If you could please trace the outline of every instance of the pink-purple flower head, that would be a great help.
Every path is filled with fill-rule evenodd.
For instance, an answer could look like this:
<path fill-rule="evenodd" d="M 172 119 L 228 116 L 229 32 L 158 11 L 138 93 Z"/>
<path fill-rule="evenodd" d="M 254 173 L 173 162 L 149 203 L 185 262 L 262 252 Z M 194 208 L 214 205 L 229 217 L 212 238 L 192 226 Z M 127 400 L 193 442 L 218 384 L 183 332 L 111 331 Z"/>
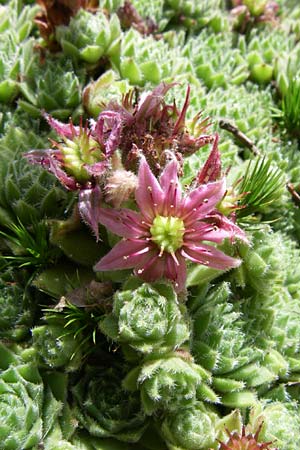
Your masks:
<path fill-rule="evenodd" d="M 100 271 L 133 268 L 136 275 L 149 282 L 162 278 L 166 278 L 174 282 L 176 290 L 180 292 L 184 289 L 186 280 L 186 260 L 219 269 L 225 270 L 239 266 L 241 261 L 225 254 L 214 246 L 220 243 L 226 238 L 233 240 L 237 238 L 246 240 L 244 232 L 228 218 L 217 212 L 216 206 L 224 197 L 226 191 L 225 178 L 215 181 L 200 185 L 186 194 L 182 192 L 178 177 L 178 163 L 174 160 L 168 163 L 158 180 L 153 174 L 145 158 L 141 158 L 138 174 L 138 186 L 136 190 L 135 197 L 139 212 L 127 209 L 120 209 L 98 208 L 97 214 L 99 221 L 114 233 L 124 238 L 113 249 L 96 264 L 95 269 Z"/>
<path fill-rule="evenodd" d="M 94 135 L 93 127 L 89 128 L 87 122 L 84 127 L 82 123 L 78 126 L 74 126 L 71 121 L 67 124 L 62 123 L 44 112 L 44 116 L 52 128 L 61 137 L 61 142 L 52 141 L 53 148 L 40 150 L 32 150 L 26 153 L 25 156 L 31 164 L 39 164 L 47 170 L 55 175 L 66 188 L 70 190 L 84 189 L 91 188 L 98 177 L 102 175 L 106 168 L 105 154 L 103 152 L 102 146 Z"/>

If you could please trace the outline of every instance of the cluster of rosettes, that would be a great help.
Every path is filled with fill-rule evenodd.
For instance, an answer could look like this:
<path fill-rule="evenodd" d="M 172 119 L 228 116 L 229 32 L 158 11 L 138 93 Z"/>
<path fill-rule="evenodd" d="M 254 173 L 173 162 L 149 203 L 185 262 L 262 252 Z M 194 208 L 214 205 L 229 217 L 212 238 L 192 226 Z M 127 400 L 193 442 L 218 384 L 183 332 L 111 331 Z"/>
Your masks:
<path fill-rule="evenodd" d="M 79 211 L 84 221 L 91 227 L 98 239 L 100 223 L 109 231 L 124 238 L 94 267 L 98 271 L 133 268 L 136 275 L 149 282 L 164 279 L 172 280 L 178 293 L 184 291 L 186 279 L 186 260 L 221 270 L 225 270 L 239 266 L 241 260 L 225 254 L 215 246 L 227 239 L 233 242 L 236 238 L 247 241 L 244 233 L 234 222 L 233 217 L 226 217 L 218 208 L 226 193 L 226 184 L 221 172 L 220 154 L 218 150 L 218 137 L 203 133 L 207 127 L 207 120 L 199 120 L 199 114 L 192 122 L 192 134 L 185 116 L 189 102 L 189 88 L 182 110 L 178 109 L 175 103 L 169 105 L 165 103 L 164 96 L 172 85 L 161 84 L 150 93 L 146 93 L 135 103 L 133 92 L 124 96 L 122 104 L 111 102 L 99 115 L 96 121 L 92 120 L 84 125 L 63 124 L 44 113 L 46 120 L 61 138 L 61 142 L 52 141 L 53 148 L 45 150 L 33 150 L 25 154 L 30 162 L 40 164 L 51 172 L 70 190 L 79 190 Z M 206 163 L 187 190 L 183 191 L 180 181 L 182 159 L 213 141 L 212 151 Z M 131 208 L 110 208 L 129 200 Z"/>

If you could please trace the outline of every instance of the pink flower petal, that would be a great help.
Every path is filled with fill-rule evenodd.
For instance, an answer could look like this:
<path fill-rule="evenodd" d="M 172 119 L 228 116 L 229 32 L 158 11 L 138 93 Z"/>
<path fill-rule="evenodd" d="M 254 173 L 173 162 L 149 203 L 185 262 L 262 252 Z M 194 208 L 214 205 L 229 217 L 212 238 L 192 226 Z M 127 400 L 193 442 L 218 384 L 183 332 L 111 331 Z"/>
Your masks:
<path fill-rule="evenodd" d="M 121 241 L 114 246 L 110 252 L 106 255 L 95 265 L 94 269 L 97 271 L 102 271 L 122 269 L 132 268 L 137 266 L 141 261 L 143 255 L 149 251 L 149 248 L 145 246 L 145 241 L 134 241 L 125 239 Z"/>
<path fill-rule="evenodd" d="M 175 215 L 180 205 L 182 199 L 182 195 L 181 188 L 178 178 L 178 165 L 176 160 L 173 160 L 165 167 L 161 175 L 160 180 L 160 184 L 162 189 L 164 193 L 164 200 L 163 215 Z"/>
<path fill-rule="evenodd" d="M 176 251 L 176 258 L 178 263 L 177 264 L 171 254 L 166 254 L 166 259 L 165 276 L 169 279 L 175 283 L 175 288 L 176 292 L 182 292 L 185 287 L 186 279 L 187 275 L 186 270 L 186 264 L 185 259 L 180 253 L 180 251 Z"/>
<path fill-rule="evenodd" d="M 83 166 L 88 173 L 90 175 L 95 177 L 100 176 L 104 173 L 107 168 L 107 161 L 102 161 L 91 165 L 88 164 L 84 164 Z"/>
<path fill-rule="evenodd" d="M 226 191 L 226 183 L 224 179 L 218 181 L 202 185 L 195 189 L 186 196 L 183 201 L 181 217 L 187 219 L 187 223 L 189 223 L 189 218 L 191 219 L 192 223 L 196 220 L 204 217 L 214 209 L 216 205 L 223 197 Z"/>
<path fill-rule="evenodd" d="M 59 151 L 50 149 L 46 149 L 44 150 L 32 150 L 24 154 L 24 157 L 27 158 L 28 162 L 32 164 L 38 164 L 42 166 L 46 170 L 52 173 L 67 189 L 72 190 L 78 190 L 77 184 L 75 179 L 67 174 L 62 168 L 61 155 Z"/>
<path fill-rule="evenodd" d="M 111 231 L 119 236 L 127 238 L 138 238 L 147 235 L 147 228 L 143 227 L 140 214 L 133 211 L 125 208 L 121 209 L 99 208 L 97 212 L 98 221 L 105 226 Z M 144 245 L 147 245 L 146 239 Z"/>
<path fill-rule="evenodd" d="M 159 257 L 157 251 L 152 249 L 149 253 L 147 253 L 135 269 L 135 274 L 140 277 L 144 280 L 150 282 L 155 281 L 162 278 L 164 274 L 165 265 L 164 256 Z"/>
<path fill-rule="evenodd" d="M 158 181 L 151 171 L 147 162 L 146 163 L 146 158 L 142 157 L 139 169 L 138 176 L 138 186 L 135 193 L 136 201 L 142 214 L 149 220 L 152 220 L 156 214 L 161 214 L 163 205 L 164 194 Z"/>
<path fill-rule="evenodd" d="M 55 119 L 50 115 L 44 111 L 43 116 L 47 121 L 53 130 L 54 129 L 59 136 L 64 137 L 71 139 L 75 136 L 78 136 L 80 132 L 80 128 L 78 126 L 74 126 L 72 123 L 66 124 L 59 121 Z"/>
<path fill-rule="evenodd" d="M 221 173 L 221 157 L 220 152 L 218 149 L 218 145 L 219 137 L 217 133 L 214 140 L 212 149 L 207 160 L 202 169 L 197 176 L 197 182 L 201 185 L 210 182 L 216 181 L 220 177 Z"/>
<path fill-rule="evenodd" d="M 231 257 L 225 254 L 221 251 L 211 246 L 201 244 L 201 246 L 184 246 L 181 250 L 181 255 L 187 258 L 196 263 L 212 267 L 218 269 L 225 270 L 237 267 L 241 264 L 241 260 Z"/>
<path fill-rule="evenodd" d="M 184 242 L 187 244 L 196 244 L 200 241 L 209 241 L 217 243 L 221 243 L 224 239 L 232 237 L 232 233 L 229 231 L 217 226 L 213 224 L 203 222 L 194 225 L 192 230 L 185 233 L 184 238 Z"/>
<path fill-rule="evenodd" d="M 155 111 L 162 103 L 164 99 L 165 94 L 174 86 L 174 83 L 170 84 L 161 83 L 151 92 L 144 94 L 139 102 L 137 111 L 136 116 L 136 122 L 139 122 L 154 115 L 155 115 Z"/>
<path fill-rule="evenodd" d="M 208 215 L 206 219 L 210 222 L 211 222 L 220 229 L 224 230 L 222 231 L 228 233 L 227 237 L 233 240 L 236 238 L 241 240 L 245 242 L 245 243 L 249 243 L 249 241 L 244 231 L 238 226 L 230 219 L 217 211 L 212 212 L 214 213 Z"/>
<path fill-rule="evenodd" d="M 123 123 L 121 115 L 119 112 L 111 111 L 104 111 L 99 114 L 96 124 L 93 131 L 98 141 L 104 146 L 107 159 L 112 156 L 112 155 L 118 147 L 120 142 L 122 130 Z"/>
<path fill-rule="evenodd" d="M 99 239 L 99 230 L 98 226 L 99 222 L 99 216 L 98 212 L 101 208 L 100 209 L 101 199 L 101 191 L 99 185 L 94 188 L 88 189 L 84 189 L 79 192 L 79 197 L 78 206 L 79 212 L 84 222 L 91 228 L 94 233 L 98 242 Z"/>

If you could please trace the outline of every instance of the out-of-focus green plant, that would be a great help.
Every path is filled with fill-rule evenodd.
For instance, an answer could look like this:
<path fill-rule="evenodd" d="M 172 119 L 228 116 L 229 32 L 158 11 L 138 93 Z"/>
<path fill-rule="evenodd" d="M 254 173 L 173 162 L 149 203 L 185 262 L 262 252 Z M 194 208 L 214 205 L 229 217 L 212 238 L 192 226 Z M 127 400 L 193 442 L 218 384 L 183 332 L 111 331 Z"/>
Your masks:
<path fill-rule="evenodd" d="M 20 285 L 15 281 L 13 272 L 9 270 L 2 272 L 0 283 L 0 338 L 9 340 L 10 341 L 20 341 L 29 337 L 29 329 L 33 322 L 34 314 L 34 309 L 30 303 L 30 299 L 28 293 L 24 292 L 24 287 Z"/>
<path fill-rule="evenodd" d="M 117 16 L 113 14 L 109 20 L 106 15 L 99 11 L 95 15 L 81 8 L 76 15 L 71 20 L 69 26 L 60 26 L 56 28 L 56 39 L 61 45 L 65 54 L 75 60 L 82 60 L 90 64 L 95 64 L 99 61 L 101 57 L 109 57 L 119 55 L 119 50 L 121 34 L 120 24 Z"/>
<path fill-rule="evenodd" d="M 103 367 L 98 367 L 87 367 L 84 374 L 72 390 L 75 404 L 74 411 L 75 415 L 79 421 L 80 427 L 86 429 L 92 436 L 99 437 L 114 437 L 120 441 L 129 442 L 137 442 L 141 437 L 147 426 L 146 418 L 141 406 L 137 393 L 126 393 L 122 387 L 122 379 L 124 376 L 124 370 L 121 366 Z"/>
<path fill-rule="evenodd" d="M 40 116 L 42 110 L 44 110 L 56 118 L 62 120 L 67 119 L 71 116 L 77 120 L 81 113 L 81 90 L 85 75 L 84 69 L 80 69 L 77 74 L 74 68 L 74 66 L 70 60 L 61 55 L 51 58 L 46 57 L 44 58 L 33 48 L 34 42 L 30 40 L 24 44 L 21 62 L 21 78 L 20 87 L 23 98 L 18 101 L 19 106 L 32 116 L 36 118 Z"/>

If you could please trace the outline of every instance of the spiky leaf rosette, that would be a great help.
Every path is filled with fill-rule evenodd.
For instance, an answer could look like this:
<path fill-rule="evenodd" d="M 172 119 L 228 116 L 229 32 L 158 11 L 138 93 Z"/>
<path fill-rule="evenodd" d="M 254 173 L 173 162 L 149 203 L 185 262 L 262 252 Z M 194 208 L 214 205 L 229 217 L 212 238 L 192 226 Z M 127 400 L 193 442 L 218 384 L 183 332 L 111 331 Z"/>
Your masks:
<path fill-rule="evenodd" d="M 0 36 L 0 103 L 9 103 L 15 98 L 19 91 L 19 84 L 17 79 L 20 71 L 19 62 L 20 47 L 18 47 L 16 37 L 13 32 L 8 31 Z"/>
<path fill-rule="evenodd" d="M 90 64 L 94 64 L 98 63 L 101 57 L 107 57 L 119 54 L 119 43 L 121 35 L 120 22 L 115 14 L 109 20 L 103 12 L 99 12 L 93 14 L 81 8 L 76 15 L 71 20 L 68 26 L 60 26 L 56 28 L 56 39 L 61 45 L 65 54 L 75 60 L 82 60 Z"/>
<path fill-rule="evenodd" d="M 279 449 L 298 450 L 300 443 L 299 428 L 300 424 L 299 411 L 299 406 L 297 402 L 291 402 L 287 403 L 283 402 L 270 402 L 266 401 L 259 404 L 251 410 L 249 423 L 253 429 L 257 429 L 262 423 L 262 428 L 259 436 L 261 441 L 267 441 L 272 442 L 272 445 Z"/>
<path fill-rule="evenodd" d="M 61 188 L 59 184 L 52 175 L 43 170 L 39 167 L 30 165 L 25 159 L 19 159 L 6 166 L 6 171 L 0 185 L 0 190 L 1 194 L 0 205 L 4 208 L 11 214 L 16 217 L 25 225 L 29 225 L 44 218 L 62 218 L 69 204 L 72 200 L 72 195 Z"/>
<path fill-rule="evenodd" d="M 228 19 L 224 13 L 222 1 L 220 0 L 215 0 L 198 2 L 195 0 L 167 0 L 165 3 L 165 17 L 168 17 L 172 24 L 180 25 L 191 31 L 197 31 L 206 27 L 210 28 L 216 32 L 229 28 L 229 23 Z"/>
<path fill-rule="evenodd" d="M 124 376 L 124 368 L 120 366 L 116 365 L 108 368 L 98 367 L 86 367 L 84 374 L 72 390 L 75 404 L 74 409 L 74 413 L 79 422 L 81 428 L 85 428 L 93 437 L 114 437 L 121 441 L 133 443 L 139 441 L 147 426 L 145 415 L 141 407 L 139 396 L 135 393 L 128 393 L 122 387 L 122 380 Z"/>
<path fill-rule="evenodd" d="M 178 350 L 179 351 L 164 354 L 159 357 L 149 357 L 139 366 L 131 370 L 124 380 L 124 387 L 130 391 L 140 390 L 143 408 L 147 415 L 151 415 L 157 411 L 161 410 L 168 411 L 174 411 L 181 407 L 194 404 L 197 397 L 213 402 L 217 402 L 218 398 L 209 386 L 210 380 L 210 374 L 199 365 L 194 363 L 190 354 L 184 351 Z"/>
<path fill-rule="evenodd" d="M 210 447 L 214 443 L 217 436 L 216 427 L 218 417 L 216 413 L 211 410 L 201 402 L 198 402 L 191 406 L 180 408 L 175 412 L 168 413 L 163 420 L 161 427 L 161 432 L 170 450 L 205 450 Z"/>
<path fill-rule="evenodd" d="M 80 340 L 66 330 L 62 321 L 48 319 L 46 318 L 47 324 L 34 327 L 32 330 L 33 343 L 32 344 L 38 355 L 39 359 L 38 361 L 41 367 L 62 368 L 68 372 L 78 370 L 82 363 L 82 349 L 80 346 Z"/>
<path fill-rule="evenodd" d="M 203 365 L 206 369 L 211 371 L 216 376 L 221 375 L 235 368 L 243 366 L 244 364 L 257 358 L 258 354 L 257 349 L 247 346 L 247 338 L 243 332 L 244 321 L 241 313 L 232 302 L 232 297 L 229 283 L 223 283 L 207 291 L 201 292 L 198 298 L 194 299 L 195 304 L 193 306 L 196 310 L 193 316 L 193 343 L 192 352 L 195 357 L 196 361 Z"/>
<path fill-rule="evenodd" d="M 0 434 L 0 447 L 3 449 L 20 450 L 32 448 L 40 442 L 43 432 L 42 410 L 43 396 L 43 384 L 35 363 L 27 363 L 20 357 L 12 352 L 7 348 L 0 344 L 0 367 L 2 370 L 0 373 L 0 415 L 1 419 Z"/>
<path fill-rule="evenodd" d="M 300 77 L 296 75 L 288 80 L 286 91 L 284 92 L 281 100 L 280 109 L 275 115 L 283 126 L 292 137 L 299 137 L 299 131 L 300 123 L 299 119 L 300 103 Z"/>
<path fill-rule="evenodd" d="M 25 40 L 29 35 L 34 25 L 33 20 L 39 8 L 35 5 L 25 5 L 22 0 L 11 0 L 4 6 L 0 8 L 0 27 L 1 31 L 7 31 L 14 30 L 17 41 L 19 43 Z"/>
<path fill-rule="evenodd" d="M 21 61 L 21 74 L 22 80 L 20 87 L 23 98 L 19 100 L 19 106 L 32 116 L 36 118 L 40 116 L 42 110 L 46 111 L 58 119 L 64 120 L 70 117 L 79 118 L 81 111 L 81 89 L 85 76 L 84 68 L 76 70 L 70 59 L 66 59 L 64 55 L 58 55 L 49 58 L 46 53 L 46 58 L 41 60 L 41 56 L 34 47 L 34 42 L 30 39 L 24 46 Z"/>
<path fill-rule="evenodd" d="M 15 341 L 19 341 L 29 336 L 29 329 L 33 321 L 33 313 L 32 308 L 29 307 L 29 302 L 23 288 L 14 281 L 13 274 L 7 271 L 8 272 L 2 274 L 0 281 L 0 338 Z"/>
<path fill-rule="evenodd" d="M 172 48 L 163 40 L 156 40 L 151 36 L 143 37 L 135 30 L 132 27 L 128 32 L 124 33 L 124 36 L 121 42 L 120 54 L 120 58 L 112 57 L 111 61 L 113 65 L 119 72 L 122 78 L 127 79 L 131 85 L 144 86 L 147 82 L 152 85 L 156 85 L 163 81 L 173 81 L 174 77 L 182 73 L 193 73 L 193 69 L 191 64 L 187 58 L 183 56 L 178 48 Z M 165 58 L 166 53 L 170 55 L 168 59 Z"/>
<path fill-rule="evenodd" d="M 170 285 L 160 283 L 150 284 L 144 283 L 140 286 L 130 290 L 128 285 L 128 290 L 120 291 L 115 294 L 114 300 L 113 313 L 105 317 L 100 323 L 100 330 L 117 342 L 125 344 L 142 353 L 149 354 L 165 353 L 174 349 L 189 339 L 189 331 L 188 326 L 184 317 L 184 306 L 178 304 L 177 297 L 173 289 Z"/>
<path fill-rule="evenodd" d="M 197 76 L 209 89 L 218 87 L 227 88 L 232 84 L 236 85 L 240 85 L 248 78 L 249 74 L 246 60 L 239 48 L 232 48 L 232 34 L 228 32 L 216 34 L 204 30 L 196 37 L 189 39 L 183 50 L 183 54 L 192 61 Z"/>

